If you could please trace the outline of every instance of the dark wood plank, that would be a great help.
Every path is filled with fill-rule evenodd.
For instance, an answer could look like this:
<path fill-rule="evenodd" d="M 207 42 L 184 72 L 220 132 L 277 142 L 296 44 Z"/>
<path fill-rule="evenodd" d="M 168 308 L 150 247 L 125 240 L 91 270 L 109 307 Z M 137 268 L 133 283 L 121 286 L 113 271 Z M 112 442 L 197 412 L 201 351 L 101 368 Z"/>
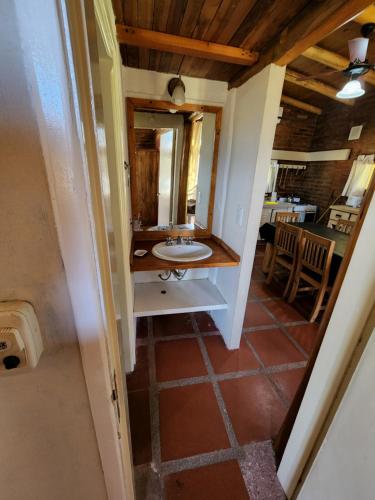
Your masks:
<path fill-rule="evenodd" d="M 134 241 L 132 246 L 133 252 L 130 259 L 131 272 L 164 270 L 179 269 L 206 268 L 223 267 L 233 267 L 238 266 L 240 259 L 238 255 L 218 238 L 207 238 L 205 239 L 199 239 L 199 241 L 209 246 L 213 251 L 212 257 L 200 261 L 183 263 L 162 260 L 152 255 L 152 247 L 158 242 L 154 240 Z M 134 251 L 140 249 L 144 249 L 148 251 L 147 255 L 141 258 L 134 256 Z"/>
<path fill-rule="evenodd" d="M 139 213 L 133 215 L 136 217 L 140 216 L 142 223 L 146 226 L 153 226 L 158 224 L 158 195 L 159 173 L 159 150 L 143 149 L 138 149 L 136 152 L 136 165 L 135 169 L 137 180 L 137 192 L 136 194 Z"/>
<path fill-rule="evenodd" d="M 189 0 L 184 14 L 182 20 L 179 30 L 179 35 L 188 37 L 192 37 L 193 32 L 195 28 L 200 15 L 201 10 L 205 0 Z M 171 57 L 169 68 L 169 72 L 178 74 L 182 62 L 184 57 L 183 55 L 173 54 L 172 59 Z"/>
<path fill-rule="evenodd" d="M 190 121 L 185 122 L 184 131 L 183 154 L 182 158 L 180 176 L 179 182 L 178 203 L 177 224 L 185 224 L 187 217 L 187 190 L 189 167 L 189 162 L 191 139 L 192 125 Z"/>
<path fill-rule="evenodd" d="M 137 27 L 147 29 L 152 29 L 153 22 L 154 8 L 154 0 L 138 0 L 138 12 Z M 149 69 L 150 50 L 146 48 L 139 48 L 139 67 L 142 69 Z"/>
<path fill-rule="evenodd" d="M 256 0 L 224 0 L 221 4 L 214 17 L 211 24 L 207 28 L 206 32 L 202 35 L 202 39 L 206 39 L 217 43 L 228 44 L 244 18 L 251 10 Z M 181 73 L 200 77 L 217 79 L 226 81 L 235 71 L 234 66 L 222 65 L 221 63 L 197 60 L 196 62 L 193 58 L 185 58 L 181 66 Z"/>
<path fill-rule="evenodd" d="M 368 0 L 328 0 L 324 2 L 309 2 L 307 6 L 295 17 L 273 42 L 270 46 L 261 56 L 260 60 L 251 68 L 240 70 L 230 82 L 231 88 L 240 86 L 252 76 L 256 74 L 271 62 L 281 65 L 285 65 L 297 58 L 301 53 L 309 47 L 316 44 L 327 35 L 349 20 L 363 9 L 369 4 Z"/>
<path fill-rule="evenodd" d="M 187 0 L 179 0 L 177 1 L 173 0 L 170 5 L 168 18 L 167 21 L 166 32 L 173 34 L 178 35 L 180 26 L 186 9 Z M 171 53 L 164 52 L 161 57 L 159 66 L 158 71 L 165 72 L 169 72 L 169 68 L 172 57 Z"/>
<path fill-rule="evenodd" d="M 123 5 L 123 23 L 131 25 L 136 26 L 138 17 L 138 5 L 137 0 L 124 0 Z M 139 66 L 139 51 L 137 47 L 126 47 L 126 64 L 131 67 L 138 68 Z"/>
<path fill-rule="evenodd" d="M 154 0 L 154 16 L 152 29 L 155 31 L 166 32 L 169 13 L 170 8 L 172 0 Z M 162 54 L 160 51 L 150 50 L 149 70 L 158 70 Z"/>

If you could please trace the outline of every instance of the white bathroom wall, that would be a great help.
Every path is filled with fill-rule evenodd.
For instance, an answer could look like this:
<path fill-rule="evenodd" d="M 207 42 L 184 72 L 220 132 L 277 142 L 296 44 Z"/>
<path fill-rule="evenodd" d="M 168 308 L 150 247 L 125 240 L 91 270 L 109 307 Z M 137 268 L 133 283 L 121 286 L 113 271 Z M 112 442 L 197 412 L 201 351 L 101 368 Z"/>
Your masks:
<path fill-rule="evenodd" d="M 213 316 L 229 349 L 236 349 L 239 345 L 248 292 L 267 175 L 271 155 L 284 76 L 285 68 L 274 65 L 270 65 L 239 88 L 228 102 L 228 107 L 224 116 L 228 120 L 233 119 L 233 125 L 224 122 L 220 150 L 225 155 L 219 166 L 218 178 L 222 176 L 226 179 L 226 190 L 218 188 L 217 199 L 218 207 L 222 215 L 222 221 L 215 220 L 215 230 L 221 231 L 219 235 L 242 259 L 239 267 L 218 269 L 216 273 L 216 284 L 228 303 L 228 310 L 213 312 Z M 230 150 L 229 170 L 227 159 Z M 235 99 L 234 110 L 232 100 Z"/>
<path fill-rule="evenodd" d="M 171 100 L 167 90 L 168 81 L 176 75 L 126 67 L 123 67 L 125 97 L 133 97 L 163 100 Z M 184 76 L 183 79 L 186 89 L 186 102 L 200 104 L 221 106 L 225 103 L 228 91 L 226 82 L 189 77 Z"/>

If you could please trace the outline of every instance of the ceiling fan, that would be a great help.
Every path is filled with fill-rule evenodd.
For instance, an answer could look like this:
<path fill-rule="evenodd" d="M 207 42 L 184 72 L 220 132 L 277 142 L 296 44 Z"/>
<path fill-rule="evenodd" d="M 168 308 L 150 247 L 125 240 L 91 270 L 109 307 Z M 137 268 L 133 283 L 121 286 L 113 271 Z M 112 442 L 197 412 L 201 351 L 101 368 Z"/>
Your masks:
<path fill-rule="evenodd" d="M 348 67 L 342 70 L 334 70 L 326 71 L 311 75 L 298 78 L 299 81 L 314 79 L 320 76 L 341 73 L 349 79 L 349 80 L 339 92 L 335 95 L 339 98 L 348 99 L 359 97 L 365 93 L 358 78 L 364 75 L 372 69 L 375 69 L 375 64 L 369 63 L 366 57 L 369 39 L 375 28 L 375 23 L 366 23 L 361 28 L 362 37 L 356 38 L 348 41 L 348 45 L 350 61 Z"/>

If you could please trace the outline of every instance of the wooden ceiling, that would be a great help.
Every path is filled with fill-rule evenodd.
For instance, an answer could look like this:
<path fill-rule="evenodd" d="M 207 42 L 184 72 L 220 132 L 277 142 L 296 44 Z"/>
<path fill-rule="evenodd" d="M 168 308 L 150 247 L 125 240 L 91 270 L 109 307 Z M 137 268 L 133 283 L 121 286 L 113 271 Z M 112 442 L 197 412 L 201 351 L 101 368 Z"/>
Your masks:
<path fill-rule="evenodd" d="M 271 62 L 283 65 L 288 64 L 289 74 L 284 86 L 284 94 L 294 99 L 299 99 L 318 108 L 324 107 L 334 94 L 345 82 L 345 77 L 339 73 L 329 76 L 319 75 L 320 86 L 318 91 L 305 88 L 292 81 L 294 73 L 310 75 L 332 68 L 332 58 L 328 58 L 330 67 L 317 61 L 317 51 L 303 54 L 310 47 L 317 46 L 347 59 L 347 40 L 360 36 L 360 24 L 371 21 L 375 23 L 375 7 L 367 0 L 260 0 L 112 0 L 116 19 L 123 63 L 131 67 L 217 80 L 227 81 L 231 87 L 240 85 Z M 369 49 L 368 56 L 371 61 L 375 61 L 375 39 Z M 366 90 L 374 91 L 375 77 L 373 73 L 372 83 L 365 83 Z M 324 94 L 325 84 L 334 88 L 327 90 L 328 96 Z M 320 51 L 318 56 L 328 56 Z M 359 15 L 356 20 L 348 21 Z"/>

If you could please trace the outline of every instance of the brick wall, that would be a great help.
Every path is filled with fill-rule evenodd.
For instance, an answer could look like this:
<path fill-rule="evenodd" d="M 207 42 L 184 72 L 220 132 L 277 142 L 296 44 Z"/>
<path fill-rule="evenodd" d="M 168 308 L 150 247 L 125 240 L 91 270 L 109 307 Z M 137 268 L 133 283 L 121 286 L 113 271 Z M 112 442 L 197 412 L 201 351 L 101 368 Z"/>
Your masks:
<path fill-rule="evenodd" d="M 288 172 L 285 181 L 285 173 L 279 173 L 277 185 L 277 192 L 281 194 L 292 194 L 299 195 L 304 201 L 317 205 L 321 214 L 340 195 L 348 177 L 353 161 L 360 154 L 370 154 L 375 153 L 375 91 L 368 87 L 368 93 L 362 98 L 358 99 L 353 107 L 346 106 L 332 101 L 324 110 L 323 114 L 315 119 L 315 126 L 308 149 L 300 148 L 300 144 L 308 144 L 308 139 L 301 139 L 301 135 L 297 134 L 294 141 L 295 125 L 288 130 L 288 122 L 300 123 L 293 119 L 292 111 L 288 112 L 289 118 L 283 127 L 278 130 L 275 138 L 274 149 L 280 149 L 308 150 L 317 151 L 348 148 L 352 150 L 348 161 L 325 162 L 313 162 L 308 165 L 306 171 L 301 175 L 295 175 L 293 171 Z M 360 139 L 355 141 L 347 141 L 351 127 L 360 124 L 364 125 Z M 295 148 L 280 147 L 288 143 L 297 144 Z M 302 137 L 306 132 L 306 127 L 302 127 Z M 338 202 L 345 200 L 339 198 Z M 299 113 L 296 109 L 294 113 Z"/>
<path fill-rule="evenodd" d="M 273 149 L 301 151 L 309 151 L 311 147 L 317 122 L 318 116 L 287 105 L 282 104 L 284 110 L 281 122 L 277 125 Z"/>

